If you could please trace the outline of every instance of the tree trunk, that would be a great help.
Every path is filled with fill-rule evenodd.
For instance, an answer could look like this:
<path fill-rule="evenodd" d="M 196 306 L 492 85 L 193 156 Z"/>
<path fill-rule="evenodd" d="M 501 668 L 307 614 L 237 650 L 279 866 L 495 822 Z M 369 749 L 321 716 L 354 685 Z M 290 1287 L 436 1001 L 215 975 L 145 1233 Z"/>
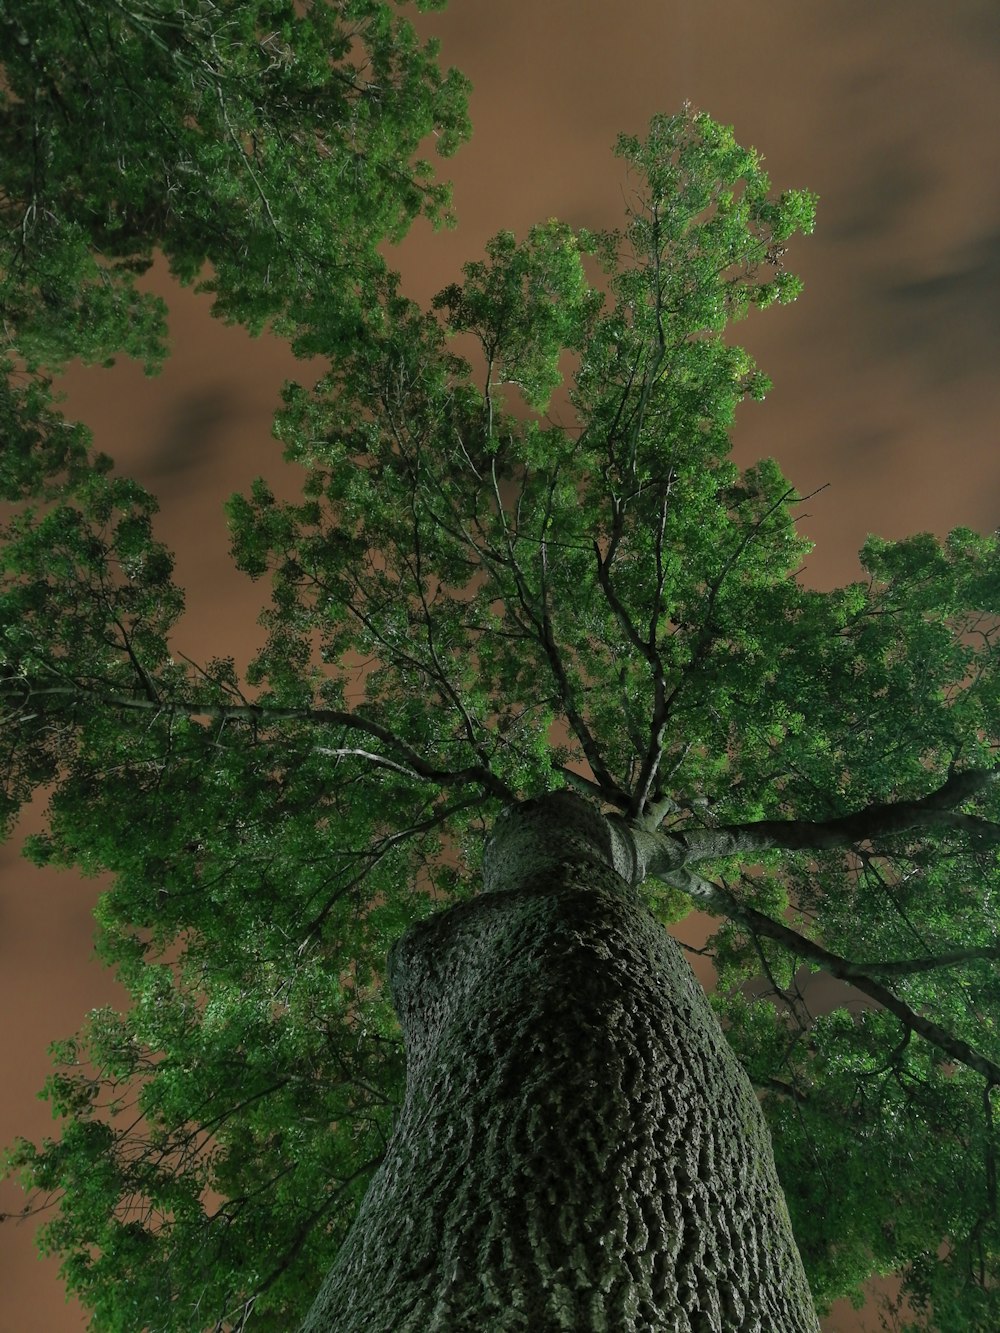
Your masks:
<path fill-rule="evenodd" d="M 638 901 L 627 837 L 578 796 L 560 793 L 515 807 L 501 818 L 488 849 L 483 895 L 414 926 L 392 950 L 390 978 L 409 1056 L 406 1097 L 391 1147 L 301 1333 L 456 1333 L 659 1330 L 734 1333 L 816 1333 L 818 1324 L 775 1173 L 768 1133 L 755 1097 L 679 947 Z"/>

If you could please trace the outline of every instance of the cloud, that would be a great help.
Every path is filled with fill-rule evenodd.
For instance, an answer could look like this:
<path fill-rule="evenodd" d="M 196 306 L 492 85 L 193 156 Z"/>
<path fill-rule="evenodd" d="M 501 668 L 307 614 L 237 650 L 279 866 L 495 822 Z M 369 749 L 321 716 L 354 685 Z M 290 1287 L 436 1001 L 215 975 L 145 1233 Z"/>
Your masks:
<path fill-rule="evenodd" d="M 189 479 L 212 459 L 224 428 L 232 423 L 239 412 L 239 406 L 232 392 L 215 385 L 191 390 L 171 400 L 168 413 L 149 449 L 149 453 L 142 466 L 144 480 L 170 483 L 182 476 Z"/>
<path fill-rule="evenodd" d="M 886 286 L 887 313 L 892 321 L 896 354 L 918 359 L 920 371 L 937 387 L 974 376 L 994 376 L 1000 335 L 1000 220 L 992 219 L 991 229 L 966 241 L 936 273 L 900 277 Z"/>

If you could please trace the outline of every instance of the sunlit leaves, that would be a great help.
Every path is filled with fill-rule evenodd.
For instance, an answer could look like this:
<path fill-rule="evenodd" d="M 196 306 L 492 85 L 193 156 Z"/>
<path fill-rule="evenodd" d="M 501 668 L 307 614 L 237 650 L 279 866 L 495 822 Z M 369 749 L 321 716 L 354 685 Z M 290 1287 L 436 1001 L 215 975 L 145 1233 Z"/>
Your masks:
<path fill-rule="evenodd" d="M 464 282 L 447 288 L 434 299 L 434 307 L 445 311 L 451 332 L 475 334 L 483 349 L 489 378 L 495 374 L 498 382 L 517 385 L 529 405 L 542 410 L 561 380 L 559 362 L 562 352 L 579 350 L 588 325 L 603 301 L 587 284 L 581 260 L 580 241 L 565 224 L 552 221 L 532 228 L 524 242 L 518 245 L 512 232 L 501 232 L 486 244 L 488 260 L 467 263 L 463 268 Z"/>

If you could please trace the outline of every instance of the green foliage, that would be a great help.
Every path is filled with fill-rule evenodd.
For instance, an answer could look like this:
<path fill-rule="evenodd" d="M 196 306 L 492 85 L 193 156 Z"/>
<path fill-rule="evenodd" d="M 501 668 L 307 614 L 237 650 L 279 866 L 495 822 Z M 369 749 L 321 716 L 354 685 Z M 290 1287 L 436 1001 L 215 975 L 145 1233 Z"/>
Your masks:
<path fill-rule="evenodd" d="M 853 1294 L 860 1304 L 862 1283 L 873 1273 L 902 1272 L 915 1310 L 923 1290 L 923 1319 L 912 1328 L 988 1328 L 991 1322 L 971 1314 L 988 1308 L 988 1293 L 973 1275 L 981 1262 L 988 1273 L 998 1244 L 993 1177 L 993 1126 L 985 1113 L 982 1079 L 945 1067 L 925 1043 L 910 1040 L 898 1021 L 880 1011 L 839 1008 L 805 1023 L 801 1005 L 789 1002 L 794 984 L 770 1004 L 737 991 L 716 1000 L 730 1036 L 762 1094 L 793 1226 L 819 1309 L 841 1296 Z M 952 1248 L 944 1268 L 934 1258 L 944 1241 Z M 964 989 L 953 975 L 939 990 Z M 951 1288 L 952 1307 L 940 1298 Z"/>
<path fill-rule="evenodd" d="M 428 840 L 417 853 L 401 828 L 381 829 L 376 805 L 358 796 L 367 767 L 349 756 L 331 761 L 288 729 L 274 746 L 247 745 L 248 724 L 139 719 L 135 731 L 93 728 L 53 803 L 49 834 L 33 846 L 34 859 L 114 872 L 114 887 L 100 899 L 100 952 L 134 996 L 129 1014 L 93 1013 L 78 1040 L 55 1050 L 61 1066 L 45 1091 L 56 1115 L 71 1120 L 55 1143 L 20 1145 L 13 1158 L 38 1189 L 63 1191 L 60 1214 L 43 1232 L 43 1245 L 64 1256 L 66 1281 L 94 1311 L 95 1327 L 129 1330 L 155 1319 L 158 1329 L 190 1329 L 193 1307 L 235 1326 L 251 1308 L 260 1327 L 279 1327 L 311 1298 L 316 1273 L 327 1268 L 387 1139 L 402 1071 L 394 1018 L 377 981 L 388 946 L 406 923 L 432 907 L 429 892 L 454 891 L 455 879 L 427 864 Z"/>
<path fill-rule="evenodd" d="M 54 409 L 51 380 L 41 376 L 19 375 L 13 361 L 5 358 L 0 364 L 0 423 L 5 447 L 0 454 L 0 501 L 15 502 L 30 498 L 54 499 L 65 489 L 69 492 L 90 466 L 90 433 L 79 423 L 69 423 Z"/>
<path fill-rule="evenodd" d="M 713 998 L 730 1039 L 762 1093 L 796 1236 L 820 1307 L 859 1288 L 871 1273 L 903 1272 L 910 1305 L 922 1315 L 913 1329 L 990 1328 L 990 1279 L 998 1251 L 995 1132 L 990 1087 L 881 1010 L 860 1009 L 847 988 L 824 1002 L 848 1005 L 817 1014 L 807 970 L 784 950 L 728 925 L 718 942 L 719 987 Z M 821 924 L 825 947 L 858 960 L 882 960 L 931 959 L 955 949 L 973 954 L 965 961 L 894 976 L 893 988 L 917 1014 L 929 1014 L 995 1061 L 1000 1055 L 996 1018 L 1000 1001 L 995 957 L 974 956 L 974 950 L 996 950 L 996 921 L 989 906 L 996 869 L 996 850 L 962 847 L 950 836 L 914 844 L 911 838 L 860 854 L 783 857 L 784 881 L 793 899 Z M 943 1263 L 936 1258 L 943 1243 L 949 1250 Z"/>
<path fill-rule="evenodd" d="M 94 0 L 65 5 L 45 0 L 0 5 L 0 179 L 3 201 L 0 301 L 8 338 L 30 365 L 57 366 L 73 357 L 106 362 L 120 350 L 155 366 L 166 351 L 163 304 L 136 285 L 158 247 L 186 284 L 210 270 L 200 287 L 215 293 L 217 313 L 257 332 L 270 322 L 306 351 L 330 352 L 353 327 L 380 240 L 400 237 L 416 215 L 445 219 L 449 193 L 418 153 L 425 137 L 435 132 L 439 153 L 450 154 L 468 133 L 464 78 L 438 69 L 435 44 L 420 45 L 411 25 L 382 0 L 293 4 L 291 0 L 200 0 L 185 9 L 161 0 L 134 4 Z"/>
<path fill-rule="evenodd" d="M 552 391 L 562 382 L 559 360 L 564 351 L 580 351 L 589 320 L 600 308 L 601 298 L 588 286 L 581 261 L 579 241 L 568 227 L 554 220 L 532 228 L 525 242 L 519 245 L 511 232 L 501 232 L 486 245 L 489 263 L 479 261 L 463 265 L 464 282 L 447 287 L 433 302 L 434 308 L 446 310 L 449 332 L 474 334 L 483 348 L 489 385 L 495 365 L 501 382 L 518 385 L 527 403 L 540 411 L 547 406 Z"/>
<path fill-rule="evenodd" d="M 341 1241 L 390 1131 L 403 1069 L 383 975 L 384 953 L 411 920 L 473 890 L 484 834 L 501 804 L 574 781 L 635 822 L 657 815 L 676 834 L 760 820 L 819 821 L 936 791 L 951 772 L 990 766 L 997 744 L 998 543 L 968 531 L 865 546 L 865 581 L 823 595 L 800 586 L 795 492 L 772 459 L 740 472 L 728 457 L 736 408 L 769 388 L 748 354 L 725 337 L 730 322 L 798 293 L 782 257 L 793 233 L 812 230 L 814 199 L 803 191 L 773 195 L 758 156 L 690 107 L 617 144 L 632 190 L 622 230 L 582 236 L 551 220 L 519 240 L 502 231 L 425 312 L 404 297 L 373 249 L 423 211 L 440 219 L 447 200 L 413 156 L 435 125 L 447 150 L 465 133 L 462 79 L 441 73 L 405 23 L 383 4 L 204 3 L 51 7 L 36 0 L 2 12 L 6 328 L 1 495 L 9 502 L 0 561 L 0 679 L 6 820 L 39 788 L 49 796 L 49 827 L 28 846 L 33 860 L 113 877 L 99 905 L 100 951 L 134 997 L 129 1013 L 94 1012 L 77 1038 L 58 1045 L 46 1094 L 61 1125 L 59 1137 L 11 1152 L 28 1185 L 61 1196 L 43 1237 L 102 1330 L 287 1329 L 300 1316 Z M 759 852 L 735 868 L 734 902 L 776 924 L 793 915 L 801 945 L 760 935 L 737 913 L 715 939 L 721 1017 L 767 1108 L 797 1234 L 820 1301 L 854 1290 L 870 1272 L 902 1268 L 924 1327 L 990 1327 L 997 1251 L 992 1110 L 983 1079 L 884 1010 L 811 1015 L 798 992 L 809 942 L 870 966 L 966 951 L 960 961 L 893 972 L 894 993 L 996 1062 L 996 856 L 983 829 L 1000 822 L 1000 795 L 984 787 L 934 831 L 863 840 L 847 852 Z M 284 502 L 261 480 L 228 503 L 234 560 L 270 585 L 266 644 L 242 680 L 229 659 L 194 667 L 171 652 L 182 596 L 155 530 L 155 502 L 57 414 L 46 372 L 72 357 L 161 356 L 161 314 L 135 284 L 156 245 L 185 282 L 207 273 L 221 317 L 277 330 L 323 363 L 315 384 L 287 384 L 274 431 L 305 476 L 301 499 Z M 689 896 L 658 886 L 649 899 L 665 922 L 689 910 Z M 544 412 L 564 374 L 572 411 L 557 425 Z"/>

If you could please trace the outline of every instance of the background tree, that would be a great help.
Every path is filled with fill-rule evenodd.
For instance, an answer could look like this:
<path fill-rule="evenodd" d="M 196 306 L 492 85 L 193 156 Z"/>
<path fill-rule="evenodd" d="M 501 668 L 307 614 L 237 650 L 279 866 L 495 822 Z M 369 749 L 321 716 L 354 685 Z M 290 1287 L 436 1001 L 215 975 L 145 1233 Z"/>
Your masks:
<path fill-rule="evenodd" d="M 129 1015 L 95 1014 L 49 1088 L 68 1121 L 60 1142 L 14 1152 L 37 1187 L 66 1191 L 47 1237 L 101 1327 L 288 1326 L 331 1263 L 388 1138 L 402 1071 L 395 1021 L 379 980 L 385 951 L 411 920 L 474 893 L 485 833 L 503 804 L 571 784 L 618 817 L 653 909 L 668 921 L 695 899 L 729 920 L 716 939 L 726 1034 L 762 1094 L 798 1241 L 820 1303 L 872 1272 L 908 1264 L 912 1295 L 941 1327 L 990 1327 L 995 1226 L 991 1091 L 997 1066 L 991 1022 L 993 827 L 995 544 L 968 532 L 865 549 L 869 582 L 822 596 L 794 579 L 804 549 L 789 514 L 798 498 L 771 462 L 740 475 L 728 461 L 728 428 L 739 399 L 767 388 L 747 356 L 720 337 L 728 320 L 798 290 L 781 265 L 785 240 L 812 221 L 808 195 L 771 196 L 758 160 L 704 116 L 657 119 L 646 141 L 621 140 L 635 192 L 626 229 L 611 236 L 578 236 L 550 222 L 519 243 L 504 233 L 425 314 L 367 254 L 349 340 L 334 314 L 293 319 L 299 349 L 324 352 L 330 369 L 311 389 L 290 386 L 277 426 L 291 464 L 305 467 L 302 502 L 282 505 L 262 482 L 230 506 L 235 552 L 244 570 L 273 578 L 268 644 L 244 683 L 228 661 L 195 666 L 171 659 L 169 633 L 181 605 L 166 553 L 152 537 L 152 498 L 114 472 L 46 403 L 44 380 L 10 375 L 11 499 L 25 500 L 6 531 L 3 682 L 11 809 L 38 785 L 52 787 L 50 832 L 31 846 L 34 857 L 116 874 L 101 906 L 102 948 L 137 997 Z M 881 1009 L 814 1019 L 797 999 L 800 967 L 822 967 L 865 988 Z M 575 428 L 554 428 L 543 416 L 565 352 L 574 359 Z M 25 316 L 20 354 L 34 365 L 59 358 Z M 486 377 L 449 351 L 448 330 L 479 340 Z M 744 983 L 764 973 L 773 994 L 750 1004 Z M 605 270 L 606 300 L 586 276 L 586 254 Z M 534 410 L 513 417 L 504 384 Z"/>

